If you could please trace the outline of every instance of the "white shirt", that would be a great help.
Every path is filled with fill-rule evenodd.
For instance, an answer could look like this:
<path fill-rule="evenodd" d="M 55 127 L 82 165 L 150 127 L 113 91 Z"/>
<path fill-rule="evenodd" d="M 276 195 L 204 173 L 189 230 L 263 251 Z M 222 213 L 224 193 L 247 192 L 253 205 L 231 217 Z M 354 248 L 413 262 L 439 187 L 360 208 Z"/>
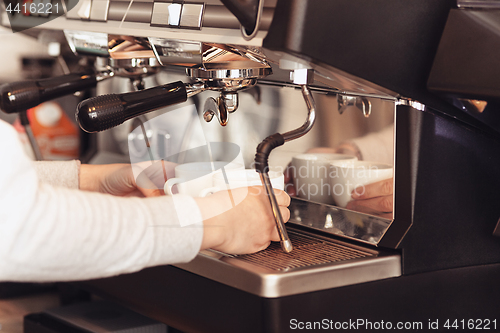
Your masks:
<path fill-rule="evenodd" d="M 388 164 L 393 166 L 394 160 L 394 125 L 392 124 L 379 131 L 371 133 L 365 136 L 350 140 L 350 142 L 357 146 L 361 154 L 361 159 L 369 161 L 375 161 Z"/>
<path fill-rule="evenodd" d="M 0 120 L 0 281 L 27 281 L 38 282 L 79 280 L 104 277 L 131 272 L 150 266 L 191 261 L 200 249 L 203 233 L 201 213 L 193 198 L 185 196 L 146 198 L 125 198 L 49 185 L 37 173 L 34 164 L 24 153 L 15 131 L 9 124 Z M 78 170 L 79 162 L 54 163 L 54 172 L 63 177 L 78 177 L 78 171 L 61 173 L 56 170 L 62 166 Z M 77 179 L 70 180 L 64 183 L 78 183 Z"/>

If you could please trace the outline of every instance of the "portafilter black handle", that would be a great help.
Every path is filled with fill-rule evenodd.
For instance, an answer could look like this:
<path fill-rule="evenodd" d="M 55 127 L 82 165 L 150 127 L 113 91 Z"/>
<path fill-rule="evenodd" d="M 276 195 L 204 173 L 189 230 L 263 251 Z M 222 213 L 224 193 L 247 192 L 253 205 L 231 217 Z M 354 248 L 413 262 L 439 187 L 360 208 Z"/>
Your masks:
<path fill-rule="evenodd" d="M 4 84 L 0 86 L 0 109 L 7 113 L 17 113 L 39 105 L 40 103 L 80 91 L 95 87 L 97 82 L 95 74 L 86 73 L 76 73 L 47 79 L 24 81 Z"/>
<path fill-rule="evenodd" d="M 91 133 L 106 130 L 121 124 L 125 121 L 157 109 L 186 101 L 188 97 L 185 85 L 182 81 L 175 82 L 140 91 L 120 94 L 111 94 L 99 96 L 82 101 L 77 107 L 76 118 L 81 128 L 85 131 Z"/>

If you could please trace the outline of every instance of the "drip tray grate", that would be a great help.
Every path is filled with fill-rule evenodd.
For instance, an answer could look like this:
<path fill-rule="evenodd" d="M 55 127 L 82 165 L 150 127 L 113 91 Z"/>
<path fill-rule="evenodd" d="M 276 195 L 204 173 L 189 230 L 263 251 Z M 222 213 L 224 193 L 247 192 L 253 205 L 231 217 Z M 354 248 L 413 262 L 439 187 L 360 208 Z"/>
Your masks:
<path fill-rule="evenodd" d="M 401 275 L 401 256 L 397 253 L 367 248 L 347 243 L 334 239 L 301 231 L 287 230 L 294 247 L 293 251 L 288 254 L 282 251 L 279 243 L 273 243 L 267 249 L 257 253 L 246 255 L 232 255 L 210 250 L 202 251 L 195 259 L 188 263 L 175 265 L 177 267 L 235 288 L 261 297 L 274 298 L 322 290 L 394 277 Z"/>
<path fill-rule="evenodd" d="M 365 257 L 375 256 L 375 254 L 352 248 L 331 242 L 292 233 L 288 234 L 294 247 L 293 251 L 290 253 L 283 252 L 279 243 L 273 243 L 265 250 L 253 254 L 245 255 L 238 255 L 233 258 L 278 271 L 286 271 L 294 268 L 305 267 L 316 265 L 336 262 Z"/>

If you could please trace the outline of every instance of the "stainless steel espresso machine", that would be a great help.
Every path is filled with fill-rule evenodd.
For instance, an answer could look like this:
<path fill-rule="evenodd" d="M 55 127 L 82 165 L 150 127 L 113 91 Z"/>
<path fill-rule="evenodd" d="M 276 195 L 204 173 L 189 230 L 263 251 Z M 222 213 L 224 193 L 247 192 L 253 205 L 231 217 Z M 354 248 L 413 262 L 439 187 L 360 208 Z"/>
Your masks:
<path fill-rule="evenodd" d="M 373 0 L 160 1 L 82 0 L 65 4 L 72 10 L 38 28 L 63 30 L 73 50 L 80 55 L 102 56 L 107 69 L 96 73 L 94 83 L 106 77 L 131 72 L 139 91 L 130 93 L 98 96 L 81 103 L 78 112 L 79 123 L 88 132 L 105 130 L 157 108 L 185 101 L 206 91 L 217 91 L 219 98 L 210 99 L 203 113 L 205 120 L 217 119 L 221 125 L 231 126 L 231 113 L 238 110 L 240 91 L 256 85 L 302 89 L 308 112 L 303 126 L 272 137 L 262 145 L 267 157 L 257 162 L 266 184 L 267 158 L 273 148 L 306 133 L 313 124 L 316 109 L 313 96 L 332 95 L 340 110 L 351 106 L 370 116 L 372 100 L 383 100 L 394 104 L 394 205 L 392 220 L 310 201 L 294 198 L 290 207 L 291 219 L 281 232 L 282 242 L 256 254 L 239 256 L 204 250 L 190 263 L 146 269 L 137 273 L 81 283 L 80 287 L 116 301 L 185 332 L 285 332 L 318 324 L 321 329 L 401 329 L 428 330 L 457 324 L 456 329 L 495 328 L 500 302 L 500 289 L 496 280 L 500 273 L 500 239 L 493 234 L 500 215 L 500 178 L 497 167 L 500 163 L 500 128 L 498 120 L 498 62 L 493 51 L 485 53 L 481 42 L 471 49 L 467 41 L 480 41 L 487 36 L 488 44 L 496 51 L 500 8 L 488 1 L 421 0 L 417 1 Z M 140 79 L 144 76 L 168 68 L 185 68 L 188 80 L 142 90 Z M 21 27 L 28 17 L 9 20 Z"/>

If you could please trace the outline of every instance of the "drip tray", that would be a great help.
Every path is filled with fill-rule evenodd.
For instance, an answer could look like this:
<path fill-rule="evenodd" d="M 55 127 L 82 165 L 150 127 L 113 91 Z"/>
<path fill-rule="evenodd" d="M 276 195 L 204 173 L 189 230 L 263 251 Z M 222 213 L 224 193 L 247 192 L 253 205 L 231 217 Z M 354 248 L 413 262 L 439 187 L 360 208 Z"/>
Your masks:
<path fill-rule="evenodd" d="M 295 249 L 289 254 L 282 251 L 279 243 L 273 243 L 265 250 L 254 254 L 237 256 L 231 256 L 234 258 L 276 271 L 288 271 L 295 268 L 306 267 L 360 258 L 376 256 L 377 252 L 370 252 L 359 250 L 338 244 L 297 234 L 290 233 L 290 239 Z"/>
<path fill-rule="evenodd" d="M 293 252 L 288 254 L 282 251 L 279 243 L 273 243 L 267 249 L 254 254 L 246 255 L 231 255 L 211 250 L 201 251 L 194 260 L 188 263 L 174 266 L 233 287 L 262 297 L 273 298 L 327 289 L 400 276 L 401 272 L 401 260 L 399 254 L 387 253 L 345 243 L 332 239 L 289 228 L 288 232 L 294 248 Z"/>

